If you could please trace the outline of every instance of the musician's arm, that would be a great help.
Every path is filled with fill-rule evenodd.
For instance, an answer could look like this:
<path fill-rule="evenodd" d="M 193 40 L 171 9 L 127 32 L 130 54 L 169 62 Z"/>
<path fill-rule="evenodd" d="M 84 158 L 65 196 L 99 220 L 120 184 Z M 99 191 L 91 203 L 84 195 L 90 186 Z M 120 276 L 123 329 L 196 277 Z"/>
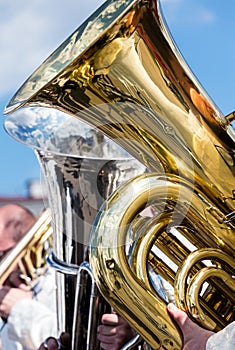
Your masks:
<path fill-rule="evenodd" d="M 207 340 L 206 349 L 207 350 L 231 350 L 235 349 L 235 322 L 233 322 L 219 332 L 213 335 Z"/>
<path fill-rule="evenodd" d="M 34 349 L 38 348 L 42 340 L 46 338 L 51 335 L 57 335 L 56 330 L 55 314 L 43 304 L 35 300 L 31 300 L 23 299 L 15 304 L 8 318 L 7 325 L 8 331 L 8 335 L 9 339 L 19 342 L 27 348 Z"/>

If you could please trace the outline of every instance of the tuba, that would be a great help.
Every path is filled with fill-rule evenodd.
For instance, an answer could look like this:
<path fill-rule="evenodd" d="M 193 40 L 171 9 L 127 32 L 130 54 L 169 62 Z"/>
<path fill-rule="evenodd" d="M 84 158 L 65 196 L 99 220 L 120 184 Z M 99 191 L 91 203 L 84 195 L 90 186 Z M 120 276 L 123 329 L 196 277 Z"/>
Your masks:
<path fill-rule="evenodd" d="M 181 55 L 166 25 L 158 0 L 108 0 L 73 33 L 26 81 L 7 105 L 5 112 L 10 113 L 21 107 L 40 106 L 59 109 L 85 122 L 113 140 L 147 168 L 150 172 L 136 176 L 118 188 L 100 208 L 91 229 L 89 256 L 91 266 L 98 288 L 114 309 L 124 316 L 153 349 L 179 349 L 183 346 L 180 333 L 167 314 L 164 300 L 157 293 L 151 280 L 150 266 L 154 274 L 160 274 L 174 287 L 176 304 L 187 312 L 190 317 L 204 327 L 216 331 L 224 327 L 234 320 L 234 176 L 234 130 L 232 126 L 234 114 L 225 117 L 200 84 Z M 151 217 L 142 217 L 141 212 L 147 207 L 152 208 L 155 214 Z"/>
<path fill-rule="evenodd" d="M 51 209 L 53 231 L 52 248 L 47 257 L 47 262 L 55 270 L 56 284 L 57 324 L 58 332 L 67 331 L 72 337 L 73 349 L 101 349 L 97 340 L 97 327 L 104 312 L 111 312 L 111 306 L 105 301 L 97 288 L 89 262 L 89 237 L 91 228 L 99 208 L 108 197 L 120 184 L 145 171 L 145 166 L 132 157 L 125 151 L 98 131 L 84 123 L 62 112 L 45 108 L 30 108 L 15 113 L 6 120 L 5 127 L 12 137 L 33 149 L 41 167 L 48 196 L 48 205 Z M 30 133 L 27 125 L 30 119 Z"/>

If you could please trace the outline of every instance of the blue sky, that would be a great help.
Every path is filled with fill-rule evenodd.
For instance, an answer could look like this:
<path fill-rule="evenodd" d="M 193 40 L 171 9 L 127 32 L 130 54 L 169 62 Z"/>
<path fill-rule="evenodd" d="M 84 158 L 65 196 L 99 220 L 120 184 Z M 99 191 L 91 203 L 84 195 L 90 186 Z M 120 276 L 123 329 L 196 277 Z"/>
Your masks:
<path fill-rule="evenodd" d="M 3 127 L 4 116 L 3 111 L 5 105 L 19 87 L 26 79 L 52 51 L 58 47 L 94 10 L 102 4 L 103 0 L 67 0 L 63 2 L 56 0 L 23 0 L 19 1 L 13 0 L 0 0 L 0 107 L 1 111 L 0 124 L 0 157 L 1 161 L 0 176 L 0 196 L 26 196 L 27 189 L 26 184 L 30 179 L 40 179 L 40 171 L 38 163 L 32 150 L 10 138 L 6 133 Z M 202 85 L 225 115 L 235 110 L 235 46 L 234 42 L 235 26 L 234 16 L 235 10 L 235 0 L 229 0 L 225 2 L 219 0 L 162 0 L 163 11 L 170 30 L 181 52 Z"/>

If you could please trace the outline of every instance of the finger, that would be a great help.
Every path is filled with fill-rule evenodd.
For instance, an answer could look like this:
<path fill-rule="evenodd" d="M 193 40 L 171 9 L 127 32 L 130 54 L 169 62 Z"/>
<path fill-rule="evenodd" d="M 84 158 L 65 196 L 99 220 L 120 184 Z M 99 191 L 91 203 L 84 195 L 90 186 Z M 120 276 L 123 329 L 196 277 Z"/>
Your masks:
<path fill-rule="evenodd" d="M 12 275 L 10 275 L 8 280 L 9 280 L 11 286 L 14 287 L 19 288 L 25 290 L 30 290 L 30 287 L 26 285 L 23 279 L 22 279 L 17 271 L 15 271 L 10 274 Z"/>
<path fill-rule="evenodd" d="M 117 332 L 117 331 L 116 327 L 109 325 L 99 325 L 97 331 L 98 329 L 98 334 L 101 334 L 103 336 L 111 336 L 116 334 Z"/>
<path fill-rule="evenodd" d="M 182 332 L 184 344 L 184 349 L 191 349 L 189 350 L 198 349 L 206 349 L 206 344 L 208 339 L 212 336 L 213 332 L 207 330 L 202 328 L 191 320 L 186 314 L 186 313 L 179 309 L 173 304 L 168 304 L 167 309 L 169 313 L 173 320 L 175 320 Z"/>
<path fill-rule="evenodd" d="M 43 342 L 42 346 L 42 350 L 46 349 L 51 350 L 57 350 L 61 349 L 60 344 L 61 343 L 58 343 L 57 339 L 53 337 L 49 337 Z"/>
<path fill-rule="evenodd" d="M 45 350 L 43 343 L 42 343 L 38 349 L 39 350 Z"/>
<path fill-rule="evenodd" d="M 115 344 L 105 343 L 101 342 L 100 345 L 100 347 L 104 350 L 119 350 L 119 349 Z"/>
<path fill-rule="evenodd" d="M 114 340 L 112 336 L 107 335 L 103 333 L 98 333 L 97 335 L 97 339 L 103 344 L 112 344 Z"/>
<path fill-rule="evenodd" d="M 114 326 L 118 324 L 119 322 L 119 316 L 117 314 L 113 313 L 111 314 L 103 314 L 102 318 L 101 320 L 102 324 L 106 325 L 110 325 Z"/>
<path fill-rule="evenodd" d="M 1 305 L 7 293 L 8 293 L 11 288 L 8 286 L 3 286 L 0 290 L 0 305 Z"/>
<path fill-rule="evenodd" d="M 0 290 L 0 295 L 4 295 L 12 288 L 8 286 L 6 286 L 5 285 L 1 287 Z"/>
<path fill-rule="evenodd" d="M 69 334 L 67 333 L 61 333 L 61 334 L 59 339 L 61 343 L 64 347 L 64 349 L 69 350 L 71 350 L 71 338 Z"/>
<path fill-rule="evenodd" d="M 188 317 L 186 313 L 178 308 L 172 303 L 171 303 L 167 305 L 167 309 L 170 315 L 177 323 L 180 327 L 182 329 L 184 329 L 184 326 L 186 322 L 188 319 Z"/>

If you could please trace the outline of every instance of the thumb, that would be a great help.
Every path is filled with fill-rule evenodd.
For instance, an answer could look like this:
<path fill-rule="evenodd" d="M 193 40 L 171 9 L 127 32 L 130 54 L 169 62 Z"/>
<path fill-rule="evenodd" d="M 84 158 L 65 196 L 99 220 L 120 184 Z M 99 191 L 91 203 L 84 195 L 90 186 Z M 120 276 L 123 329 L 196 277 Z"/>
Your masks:
<path fill-rule="evenodd" d="M 188 321 L 188 317 L 186 313 L 178 308 L 172 303 L 169 303 L 167 306 L 167 310 L 173 320 L 175 320 L 181 329 L 183 329 L 186 321 L 187 319 Z"/>

